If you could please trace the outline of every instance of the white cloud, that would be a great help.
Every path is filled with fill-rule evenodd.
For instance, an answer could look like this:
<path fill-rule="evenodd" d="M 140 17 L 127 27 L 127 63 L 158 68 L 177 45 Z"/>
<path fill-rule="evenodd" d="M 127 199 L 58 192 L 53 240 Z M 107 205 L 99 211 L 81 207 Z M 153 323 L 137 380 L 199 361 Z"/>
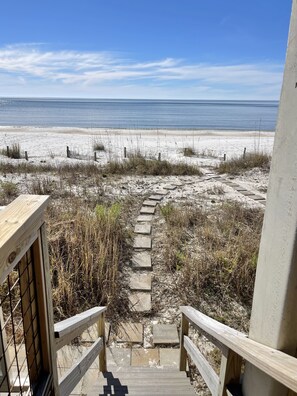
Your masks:
<path fill-rule="evenodd" d="M 168 58 L 143 62 L 131 59 L 124 59 L 112 53 L 104 52 L 56 51 L 46 51 L 42 45 L 31 44 L 7 46 L 0 49 L 0 78 L 1 96 L 13 96 L 18 92 L 18 96 L 39 96 L 53 96 L 128 97 L 150 97 L 154 94 L 156 98 L 225 98 L 278 99 L 282 78 L 282 65 L 276 64 L 256 64 L 217 65 L 201 63 L 192 63 L 180 59 Z"/>

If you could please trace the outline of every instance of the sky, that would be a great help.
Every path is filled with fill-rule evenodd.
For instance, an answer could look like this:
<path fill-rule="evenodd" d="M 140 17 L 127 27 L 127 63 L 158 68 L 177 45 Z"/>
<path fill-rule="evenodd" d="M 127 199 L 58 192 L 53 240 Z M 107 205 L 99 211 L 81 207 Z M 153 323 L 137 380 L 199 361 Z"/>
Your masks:
<path fill-rule="evenodd" d="M 217 99 L 278 100 L 280 95 L 291 9 L 291 0 L 57 0 L 3 0 L 0 4 L 0 97 L 52 97 L 154 99 Z"/>

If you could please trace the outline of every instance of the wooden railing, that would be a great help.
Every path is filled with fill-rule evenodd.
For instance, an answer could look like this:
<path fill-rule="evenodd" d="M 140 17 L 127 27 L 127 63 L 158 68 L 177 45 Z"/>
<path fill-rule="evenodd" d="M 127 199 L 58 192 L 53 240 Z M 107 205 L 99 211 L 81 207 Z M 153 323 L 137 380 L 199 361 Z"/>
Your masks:
<path fill-rule="evenodd" d="M 105 329 L 105 315 L 106 307 L 95 307 L 91 309 L 55 324 L 54 329 L 56 341 L 56 349 L 58 350 L 80 335 L 91 326 L 97 323 L 97 327 L 98 339 L 93 344 L 73 366 L 59 381 L 60 395 L 66 396 L 70 394 L 75 387 L 80 381 L 96 358 L 99 356 L 99 371 L 106 372 L 106 352 Z"/>
<path fill-rule="evenodd" d="M 297 359 L 282 352 L 263 345 L 248 338 L 246 334 L 237 331 L 212 319 L 191 307 L 184 306 L 180 308 L 182 313 L 181 334 L 180 371 L 186 371 L 187 356 L 189 356 L 199 371 L 207 385 L 213 396 L 221 396 L 236 395 L 240 394 L 240 381 L 243 359 L 250 363 L 293 391 L 297 393 Z M 189 323 L 198 330 L 212 342 L 217 347 L 222 351 L 222 357 L 219 377 L 202 354 L 189 337 Z"/>

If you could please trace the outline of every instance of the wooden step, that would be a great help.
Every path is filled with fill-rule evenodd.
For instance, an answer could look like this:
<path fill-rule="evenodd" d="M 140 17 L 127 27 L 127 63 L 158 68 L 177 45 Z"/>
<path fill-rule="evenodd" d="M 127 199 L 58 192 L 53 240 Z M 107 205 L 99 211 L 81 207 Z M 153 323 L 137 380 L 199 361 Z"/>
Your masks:
<path fill-rule="evenodd" d="M 97 379 L 83 390 L 87 396 L 95 396 L 115 395 L 150 396 L 173 395 L 194 396 L 195 394 L 194 388 L 191 386 L 189 378 L 182 372 L 175 370 L 167 370 L 151 368 L 133 368 L 122 371 L 116 371 L 101 373 Z"/>

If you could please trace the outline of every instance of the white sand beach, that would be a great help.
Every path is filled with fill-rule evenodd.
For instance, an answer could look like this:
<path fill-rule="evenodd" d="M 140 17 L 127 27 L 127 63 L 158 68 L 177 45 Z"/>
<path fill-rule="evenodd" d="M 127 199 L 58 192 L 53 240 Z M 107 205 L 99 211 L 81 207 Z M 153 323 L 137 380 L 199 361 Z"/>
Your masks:
<path fill-rule="evenodd" d="M 30 161 L 37 162 L 41 161 L 58 162 L 66 160 L 66 147 L 77 154 L 83 159 L 94 160 L 94 143 L 103 143 L 105 150 L 97 153 L 97 161 L 103 164 L 111 160 L 120 160 L 124 158 L 124 146 L 128 155 L 138 151 L 145 156 L 157 158 L 160 152 L 162 159 L 174 162 L 185 161 L 202 166 L 207 166 L 215 164 L 226 154 L 227 159 L 236 156 L 241 156 L 245 147 L 247 152 L 260 152 L 271 153 L 273 148 L 274 132 L 252 131 L 229 131 L 207 130 L 171 130 L 117 129 L 83 128 L 59 127 L 52 128 L 23 126 L 25 127 L 0 126 L 0 148 L 5 148 L 15 143 L 20 143 L 22 152 L 27 151 Z M 185 157 L 182 152 L 185 147 L 191 147 L 198 155 L 191 157 Z M 7 157 L 2 156 L 3 160 Z"/>

